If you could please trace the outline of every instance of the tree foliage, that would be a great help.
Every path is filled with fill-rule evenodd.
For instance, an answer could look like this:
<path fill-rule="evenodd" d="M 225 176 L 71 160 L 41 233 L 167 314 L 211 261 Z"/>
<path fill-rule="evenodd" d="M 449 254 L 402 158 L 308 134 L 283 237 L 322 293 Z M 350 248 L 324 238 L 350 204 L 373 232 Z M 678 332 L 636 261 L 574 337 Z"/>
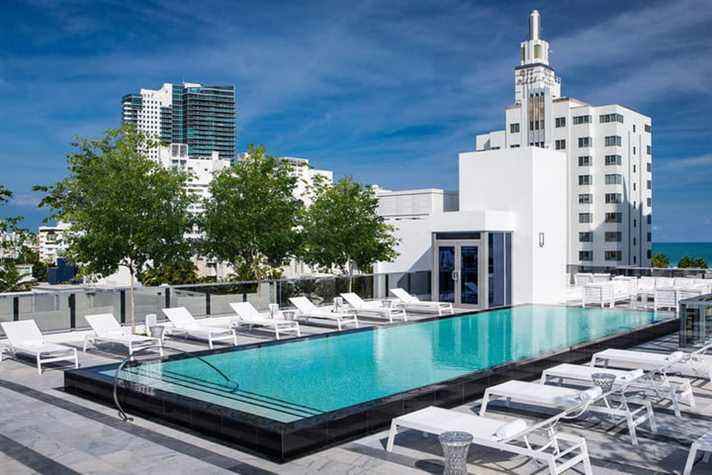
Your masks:
<path fill-rule="evenodd" d="M 126 266 L 132 274 L 141 278 L 149 263 L 156 266 L 185 261 L 191 257 L 191 247 L 184 235 L 191 230 L 192 218 L 188 211 L 191 198 L 183 187 L 187 176 L 177 171 L 164 168 L 144 155 L 144 151 L 157 145 L 130 125 L 109 131 L 99 140 L 79 139 L 73 144 L 77 150 L 68 156 L 68 177 L 51 186 L 34 188 L 47 194 L 39 204 L 54 210 L 50 218 L 70 223 L 67 255 L 72 261 L 80 264 L 85 272 L 90 274 L 109 275 L 117 271 L 119 266 Z M 133 325 L 133 284 L 129 314 Z"/>
<path fill-rule="evenodd" d="M 670 267 L 670 262 L 668 257 L 664 254 L 660 253 L 657 253 L 652 256 L 651 261 L 651 266 L 658 268 L 666 268 Z"/>
<path fill-rule="evenodd" d="M 705 269 L 708 267 L 707 263 L 704 258 L 700 257 L 696 257 L 684 256 L 678 263 L 678 268 L 686 268 Z"/>
<path fill-rule="evenodd" d="M 302 256 L 305 262 L 327 272 L 335 268 L 351 276 L 355 267 L 362 271 L 369 271 L 376 262 L 393 260 L 397 255 L 395 248 L 397 240 L 393 235 L 393 230 L 377 212 L 378 201 L 372 189 L 355 182 L 350 178 L 344 178 L 332 186 L 323 182 L 317 182 L 314 192 L 315 197 L 312 204 L 305 212 L 303 223 L 303 239 Z"/>
<path fill-rule="evenodd" d="M 274 278 L 281 274 L 281 270 L 297 252 L 299 245 L 297 225 L 303 205 L 293 194 L 297 181 L 290 164 L 266 154 L 264 147 L 250 146 L 246 157 L 216 175 L 210 186 L 211 198 L 206 201 L 202 224 L 204 235 L 204 251 L 207 255 L 232 264 L 238 279 L 246 280 Z"/>
<path fill-rule="evenodd" d="M 163 284 L 174 285 L 193 283 L 198 282 L 198 278 L 195 265 L 191 260 L 186 260 L 182 261 L 164 263 L 158 266 L 149 266 L 142 274 L 142 284 L 149 286 L 158 286 Z"/>

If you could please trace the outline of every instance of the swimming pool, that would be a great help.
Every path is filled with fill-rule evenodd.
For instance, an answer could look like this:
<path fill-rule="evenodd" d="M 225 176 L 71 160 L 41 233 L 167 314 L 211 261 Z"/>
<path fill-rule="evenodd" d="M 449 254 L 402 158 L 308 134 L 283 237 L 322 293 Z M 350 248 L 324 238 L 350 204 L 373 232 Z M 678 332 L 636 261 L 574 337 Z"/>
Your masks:
<path fill-rule="evenodd" d="M 567 351 L 574 347 L 614 335 L 629 334 L 637 329 L 654 327 L 657 321 L 655 313 L 615 309 L 585 309 L 569 307 L 527 305 L 380 328 L 359 330 L 291 341 L 183 355 L 124 369 L 119 377 L 142 389 L 136 402 L 148 407 L 152 398 L 161 399 L 161 411 L 166 412 L 167 403 L 218 410 L 221 420 L 235 416 L 236 422 L 257 421 L 259 426 L 283 430 L 315 427 L 324 422 L 357 415 L 396 401 L 402 410 L 407 410 L 404 393 L 419 398 L 426 394 L 441 392 L 439 402 L 448 404 L 443 398 L 461 402 L 467 398 L 465 384 L 468 380 L 475 381 L 498 368 Z M 116 371 L 116 364 L 76 371 L 96 381 L 111 381 Z"/>

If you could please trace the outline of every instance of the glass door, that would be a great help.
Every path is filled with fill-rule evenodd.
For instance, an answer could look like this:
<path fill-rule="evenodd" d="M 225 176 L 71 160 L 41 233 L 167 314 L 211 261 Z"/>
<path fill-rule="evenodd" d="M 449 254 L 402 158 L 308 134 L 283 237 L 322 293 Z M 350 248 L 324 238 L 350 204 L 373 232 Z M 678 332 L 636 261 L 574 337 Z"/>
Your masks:
<path fill-rule="evenodd" d="M 447 302 L 466 307 L 476 307 L 482 304 L 484 298 L 480 295 L 481 289 L 480 283 L 481 281 L 480 272 L 484 272 L 481 264 L 482 257 L 480 250 L 479 241 L 448 241 L 437 246 L 435 267 L 437 276 L 434 280 L 435 293 L 437 300 Z"/>
<path fill-rule="evenodd" d="M 439 301 L 455 303 L 455 282 L 454 278 L 455 268 L 455 246 L 440 246 L 438 249 L 438 264 L 437 293 Z"/>
<path fill-rule="evenodd" d="M 479 246 L 463 246 L 459 246 L 460 254 L 459 262 L 460 266 L 459 278 L 460 282 L 460 304 L 475 305 L 479 305 L 479 263 L 478 254 Z"/>

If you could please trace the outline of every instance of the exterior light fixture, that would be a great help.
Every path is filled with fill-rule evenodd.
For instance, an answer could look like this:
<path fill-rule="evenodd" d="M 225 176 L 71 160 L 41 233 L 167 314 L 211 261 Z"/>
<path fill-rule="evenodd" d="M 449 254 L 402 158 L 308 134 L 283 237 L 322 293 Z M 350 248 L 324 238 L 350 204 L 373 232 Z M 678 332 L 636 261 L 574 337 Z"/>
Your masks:
<path fill-rule="evenodd" d="M 538 236 L 538 241 L 539 247 L 544 247 L 544 233 L 542 232 L 540 232 Z"/>

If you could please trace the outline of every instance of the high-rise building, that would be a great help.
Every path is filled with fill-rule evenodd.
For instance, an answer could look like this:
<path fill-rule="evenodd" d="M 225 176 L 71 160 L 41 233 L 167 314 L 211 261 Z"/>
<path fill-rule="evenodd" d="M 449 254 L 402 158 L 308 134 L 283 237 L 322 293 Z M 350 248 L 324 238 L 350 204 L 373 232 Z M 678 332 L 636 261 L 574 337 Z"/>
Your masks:
<path fill-rule="evenodd" d="M 174 84 L 166 83 L 159 90 L 141 89 L 140 94 L 127 94 L 122 99 L 122 122 L 136 125 L 138 129 L 167 147 L 173 144 L 185 144 L 188 148 L 188 155 L 193 158 L 210 158 L 215 151 L 221 159 L 230 160 L 235 158 L 236 129 L 235 122 L 235 86 L 205 86 L 193 83 Z M 147 151 L 150 158 L 158 160 L 160 152 L 157 148 Z"/>
<path fill-rule="evenodd" d="M 515 67 L 515 86 L 514 103 L 505 110 L 506 129 L 476 136 L 475 147 L 477 151 L 525 147 L 539 147 L 557 150 L 567 154 L 567 189 L 564 197 L 568 210 L 567 260 L 570 265 L 585 266 L 648 266 L 651 255 L 652 216 L 652 141 L 651 118 L 618 104 L 594 106 L 582 101 L 561 95 L 561 81 L 549 63 L 549 43 L 540 37 L 540 13 L 535 10 L 529 16 L 529 39 L 520 44 L 520 66 Z"/>

